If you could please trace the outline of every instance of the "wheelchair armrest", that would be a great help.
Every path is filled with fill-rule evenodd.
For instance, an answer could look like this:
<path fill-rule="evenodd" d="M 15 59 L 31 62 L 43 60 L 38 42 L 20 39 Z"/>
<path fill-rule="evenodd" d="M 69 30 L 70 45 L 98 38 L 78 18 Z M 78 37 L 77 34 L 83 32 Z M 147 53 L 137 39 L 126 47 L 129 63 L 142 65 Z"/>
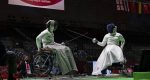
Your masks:
<path fill-rule="evenodd" d="M 41 48 L 41 52 L 47 53 L 51 53 L 52 51 L 52 49 L 50 48 Z"/>
<path fill-rule="evenodd" d="M 42 51 L 51 51 L 53 49 L 49 48 L 41 48 Z"/>

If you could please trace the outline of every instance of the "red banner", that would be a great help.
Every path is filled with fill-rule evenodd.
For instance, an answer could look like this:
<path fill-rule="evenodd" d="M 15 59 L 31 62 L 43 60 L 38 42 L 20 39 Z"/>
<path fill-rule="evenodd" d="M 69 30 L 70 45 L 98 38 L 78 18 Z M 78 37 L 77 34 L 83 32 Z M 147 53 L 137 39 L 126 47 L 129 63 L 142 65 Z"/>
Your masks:
<path fill-rule="evenodd" d="M 21 0 L 26 3 L 27 3 L 38 6 L 46 6 L 55 4 L 61 1 L 62 0 L 37 0 L 39 1 L 33 0 Z"/>
<path fill-rule="evenodd" d="M 25 6 L 34 7 L 42 8 L 53 9 L 64 10 L 64 0 L 8 0 L 8 4 L 17 5 Z"/>

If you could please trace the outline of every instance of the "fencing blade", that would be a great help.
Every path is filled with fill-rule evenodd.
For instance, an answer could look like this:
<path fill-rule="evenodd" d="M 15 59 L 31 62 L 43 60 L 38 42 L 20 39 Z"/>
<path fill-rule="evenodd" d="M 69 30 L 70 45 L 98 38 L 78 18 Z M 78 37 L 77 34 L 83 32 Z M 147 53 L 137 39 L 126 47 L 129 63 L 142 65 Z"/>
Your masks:
<path fill-rule="evenodd" d="M 84 37 L 80 35 L 76 37 L 75 37 L 72 39 L 65 42 L 65 44 L 75 40 L 81 37 Z M 82 34 L 84 35 L 88 34 L 88 32 L 84 33 L 86 34 Z"/>
<path fill-rule="evenodd" d="M 85 35 L 74 31 L 69 29 L 66 30 L 70 32 L 71 32 L 84 37 L 91 40 L 94 39 Z"/>

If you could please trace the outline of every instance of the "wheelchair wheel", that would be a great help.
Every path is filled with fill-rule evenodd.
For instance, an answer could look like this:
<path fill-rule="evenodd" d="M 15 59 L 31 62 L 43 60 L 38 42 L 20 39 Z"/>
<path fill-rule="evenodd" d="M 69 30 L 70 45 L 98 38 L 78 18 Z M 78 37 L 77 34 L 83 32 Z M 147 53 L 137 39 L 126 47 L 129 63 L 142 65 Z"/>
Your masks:
<path fill-rule="evenodd" d="M 52 69 L 53 63 L 52 58 L 49 54 L 43 53 L 41 54 L 39 54 L 35 55 L 33 63 L 33 72 L 36 74 L 50 74 L 50 73 Z"/>

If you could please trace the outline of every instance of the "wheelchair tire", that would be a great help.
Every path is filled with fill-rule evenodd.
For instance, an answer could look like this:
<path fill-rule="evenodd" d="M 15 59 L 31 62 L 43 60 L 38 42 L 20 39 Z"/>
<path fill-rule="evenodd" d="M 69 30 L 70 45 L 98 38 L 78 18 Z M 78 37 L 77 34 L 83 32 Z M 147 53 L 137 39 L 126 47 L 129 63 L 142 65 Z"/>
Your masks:
<path fill-rule="evenodd" d="M 41 54 L 37 54 L 34 56 L 33 67 L 33 73 L 38 74 L 50 74 L 51 71 L 53 66 L 53 61 L 52 57 L 48 54 L 47 53 L 43 53 Z"/>

